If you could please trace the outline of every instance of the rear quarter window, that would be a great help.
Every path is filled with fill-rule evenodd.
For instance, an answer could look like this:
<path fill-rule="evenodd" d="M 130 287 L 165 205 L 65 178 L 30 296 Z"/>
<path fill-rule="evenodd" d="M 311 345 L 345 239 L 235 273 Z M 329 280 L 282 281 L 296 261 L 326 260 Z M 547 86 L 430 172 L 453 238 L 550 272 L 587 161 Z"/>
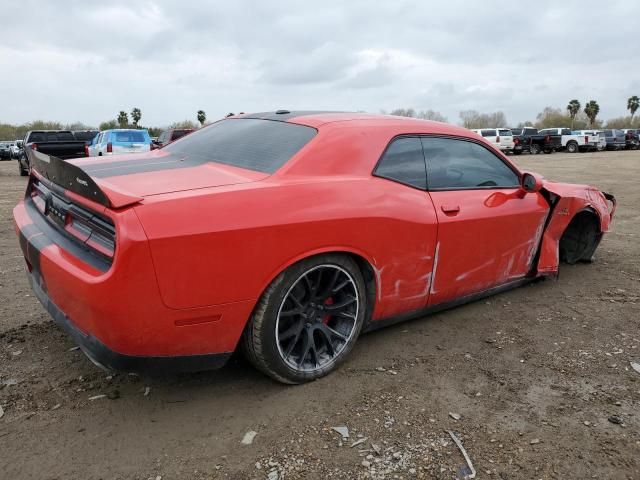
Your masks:
<path fill-rule="evenodd" d="M 422 144 L 419 138 L 415 137 L 402 137 L 393 141 L 387 148 L 380 160 L 375 170 L 375 175 L 384 178 L 421 189 L 426 189 L 427 184 L 426 173 L 426 165 L 423 152 Z"/>
<path fill-rule="evenodd" d="M 168 145 L 162 149 L 196 160 L 214 162 L 266 173 L 274 173 L 304 147 L 317 133 L 316 129 L 307 126 L 285 122 L 257 119 L 229 119 L 218 122 L 187 135 Z"/>

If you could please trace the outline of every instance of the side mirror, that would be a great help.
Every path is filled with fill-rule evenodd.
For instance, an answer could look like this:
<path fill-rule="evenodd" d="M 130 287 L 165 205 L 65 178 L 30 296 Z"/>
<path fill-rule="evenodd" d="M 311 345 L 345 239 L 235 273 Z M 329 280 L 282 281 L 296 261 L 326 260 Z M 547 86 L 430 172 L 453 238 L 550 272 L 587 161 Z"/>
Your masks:
<path fill-rule="evenodd" d="M 543 186 L 543 177 L 537 174 L 533 173 L 526 172 L 522 174 L 521 181 L 521 189 L 528 193 L 532 193 L 537 192 L 541 190 Z"/>

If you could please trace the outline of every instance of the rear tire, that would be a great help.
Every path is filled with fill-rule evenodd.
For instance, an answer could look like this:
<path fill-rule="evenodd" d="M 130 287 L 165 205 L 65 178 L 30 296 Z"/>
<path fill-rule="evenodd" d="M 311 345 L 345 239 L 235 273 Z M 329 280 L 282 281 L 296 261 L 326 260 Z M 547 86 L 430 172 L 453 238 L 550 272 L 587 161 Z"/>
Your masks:
<path fill-rule="evenodd" d="M 539 154 L 540 152 L 540 147 L 536 144 L 532 144 L 530 147 L 530 154 L 535 155 Z"/>
<path fill-rule="evenodd" d="M 573 141 L 571 141 L 567 143 L 566 148 L 567 153 L 575 153 L 579 151 L 579 148 L 577 142 Z"/>
<path fill-rule="evenodd" d="M 275 278 L 262 295 L 244 331 L 240 345 L 246 357 L 256 368 L 279 382 L 290 384 L 298 384 L 318 379 L 334 370 L 348 355 L 353 348 L 361 331 L 368 305 L 364 278 L 358 266 L 349 256 L 341 254 L 325 254 L 306 259 L 291 266 Z"/>
<path fill-rule="evenodd" d="M 18 159 L 18 164 L 19 172 L 20 176 L 28 176 L 29 174 L 29 170 L 24 168 L 20 159 Z"/>

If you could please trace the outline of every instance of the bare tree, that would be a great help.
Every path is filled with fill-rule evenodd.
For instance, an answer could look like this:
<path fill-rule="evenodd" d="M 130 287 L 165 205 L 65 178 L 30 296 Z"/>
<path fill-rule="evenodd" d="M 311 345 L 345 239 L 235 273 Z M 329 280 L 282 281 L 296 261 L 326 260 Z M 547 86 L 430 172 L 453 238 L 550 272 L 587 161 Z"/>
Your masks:
<path fill-rule="evenodd" d="M 505 127 L 508 123 L 504 112 L 500 111 L 489 113 L 481 113 L 475 110 L 466 110 L 459 113 L 462 122 L 462 126 L 469 129 L 488 128 Z"/>

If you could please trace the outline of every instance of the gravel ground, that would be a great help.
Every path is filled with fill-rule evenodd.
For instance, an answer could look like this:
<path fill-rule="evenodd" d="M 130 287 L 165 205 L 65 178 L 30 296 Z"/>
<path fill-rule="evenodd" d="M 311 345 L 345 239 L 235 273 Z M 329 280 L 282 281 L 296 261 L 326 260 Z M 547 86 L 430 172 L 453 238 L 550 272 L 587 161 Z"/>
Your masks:
<path fill-rule="evenodd" d="M 421 478 L 451 479 L 465 475 L 466 462 L 447 430 L 459 438 L 477 470 L 477 478 L 522 479 L 640 479 L 640 374 L 632 369 L 629 362 L 640 362 L 640 210 L 640 151 L 513 157 L 521 166 L 557 180 L 590 183 L 616 195 L 620 203 L 612 233 L 603 241 L 594 264 L 563 266 L 558 281 L 547 280 L 462 307 L 362 336 L 344 367 L 328 377 L 304 386 L 284 387 L 253 371 L 240 356 L 222 370 L 197 374 L 148 378 L 130 375 L 110 375 L 97 369 L 50 320 L 28 289 L 10 212 L 24 191 L 26 180 L 18 176 L 16 162 L 0 162 L 0 407 L 0 477 L 10 479 L 225 479 Z M 257 433 L 249 445 L 241 443 L 248 432 Z M 347 438 L 332 427 L 346 427 Z"/>

